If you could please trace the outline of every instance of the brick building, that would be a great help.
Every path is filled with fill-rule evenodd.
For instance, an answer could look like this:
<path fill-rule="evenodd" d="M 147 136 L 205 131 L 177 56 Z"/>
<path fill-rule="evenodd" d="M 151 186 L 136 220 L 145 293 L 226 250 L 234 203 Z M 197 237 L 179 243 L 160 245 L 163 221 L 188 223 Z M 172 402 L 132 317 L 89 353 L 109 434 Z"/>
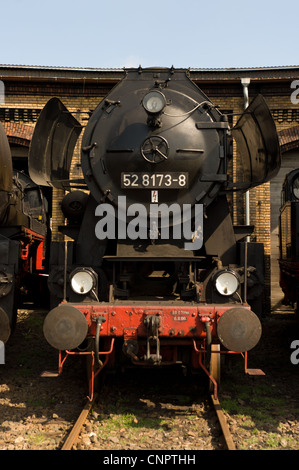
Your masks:
<path fill-rule="evenodd" d="M 233 125 L 244 110 L 244 87 L 241 79 L 250 79 L 248 87 L 249 101 L 260 92 L 269 104 L 279 135 L 282 155 L 282 168 L 274 180 L 250 191 L 250 223 L 256 226 L 252 239 L 264 243 L 265 251 L 267 296 L 269 300 L 272 285 L 272 305 L 283 296 L 278 287 L 278 222 L 281 186 L 285 174 L 299 165 L 299 106 L 296 90 L 299 86 L 299 66 L 283 67 L 240 69 L 190 69 L 190 77 L 224 113 L 228 113 Z M 0 80 L 5 92 L 4 99 L 0 97 L 0 120 L 4 125 L 11 147 L 15 167 L 26 170 L 29 146 L 36 121 L 42 108 L 51 97 L 57 96 L 84 127 L 90 113 L 98 103 L 123 76 L 123 70 L 117 69 L 109 70 L 0 65 Z M 47 194 L 52 210 L 52 226 L 54 238 L 59 236 L 56 228 L 64 221 L 58 202 L 61 198 L 62 190 L 48 190 Z M 234 224 L 245 224 L 244 201 L 237 195 L 233 195 L 232 199 Z M 80 137 L 76 147 L 72 170 L 73 176 L 80 176 Z M 235 151 L 232 170 L 236 176 L 241 170 L 238 165 L 238 156 Z"/>

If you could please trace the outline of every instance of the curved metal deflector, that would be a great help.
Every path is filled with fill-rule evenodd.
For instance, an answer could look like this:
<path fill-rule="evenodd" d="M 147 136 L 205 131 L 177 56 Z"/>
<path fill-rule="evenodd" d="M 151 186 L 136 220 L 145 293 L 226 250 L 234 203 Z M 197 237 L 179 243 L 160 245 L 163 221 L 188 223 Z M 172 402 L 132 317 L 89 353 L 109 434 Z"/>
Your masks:
<path fill-rule="evenodd" d="M 281 162 L 280 148 L 275 124 L 270 111 L 262 95 L 258 95 L 252 102 L 244 112 L 232 130 L 232 135 L 236 142 L 241 161 L 242 174 L 237 177 L 239 181 L 233 183 L 233 189 L 237 189 L 246 190 L 255 186 L 259 185 L 268 181 L 278 173 Z M 244 178 L 241 182 L 239 178 Z"/>
<path fill-rule="evenodd" d="M 58 188 L 66 188 L 69 182 L 69 175 L 73 152 L 78 138 L 83 128 L 58 98 L 51 98 L 42 110 L 35 127 L 30 147 L 28 161 L 30 176 L 35 183 L 42 186 L 50 186 Z"/>

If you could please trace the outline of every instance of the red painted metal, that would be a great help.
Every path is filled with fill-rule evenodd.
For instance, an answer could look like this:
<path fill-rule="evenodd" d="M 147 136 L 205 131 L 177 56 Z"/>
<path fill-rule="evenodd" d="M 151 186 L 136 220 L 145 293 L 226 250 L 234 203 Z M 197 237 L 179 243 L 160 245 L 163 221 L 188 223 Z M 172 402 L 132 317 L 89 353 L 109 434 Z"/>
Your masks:
<path fill-rule="evenodd" d="M 208 375 L 214 386 L 214 397 L 217 398 L 218 389 L 216 380 L 210 374 L 206 364 L 207 346 L 207 336 L 205 323 L 209 322 L 213 341 L 218 341 L 217 334 L 217 320 L 233 305 L 199 305 L 195 306 L 177 305 L 161 305 L 121 304 L 120 305 L 99 303 L 89 304 L 78 304 L 72 303 L 71 305 L 80 310 L 85 316 L 88 326 L 88 338 L 95 337 L 96 329 L 96 321 L 99 316 L 105 317 L 106 321 L 101 324 L 100 337 L 110 344 L 107 350 L 99 352 L 99 355 L 106 355 L 101 367 L 97 367 L 95 359 L 95 352 L 65 351 L 65 355 L 62 359 L 62 351 L 59 351 L 59 357 L 58 374 L 61 374 L 66 359 L 71 355 L 91 355 L 89 386 L 89 400 L 93 400 L 95 378 L 107 364 L 114 350 L 115 339 L 122 339 L 125 343 L 131 340 L 138 340 L 144 347 L 147 337 L 147 330 L 145 320 L 147 316 L 159 316 L 161 321 L 158 331 L 160 342 L 163 349 L 163 364 L 176 364 L 179 346 L 190 346 L 191 352 L 191 367 L 200 368 Z M 232 351 L 220 351 L 219 354 L 241 354 L 244 358 L 246 373 L 247 367 L 247 353 L 243 354 Z M 132 358 L 133 363 L 140 364 L 137 359 Z M 249 305 L 243 305 L 243 307 L 250 309 Z"/>
<path fill-rule="evenodd" d="M 30 258 L 32 258 L 34 265 L 32 265 L 36 271 L 40 271 L 44 270 L 44 248 L 45 236 L 37 233 L 25 227 L 22 227 L 21 252 L 21 257 L 23 264 L 23 272 L 30 272 L 31 267 L 31 263 Z"/>
<path fill-rule="evenodd" d="M 217 335 L 216 329 L 218 320 L 224 312 L 232 307 L 232 304 L 220 305 L 200 305 L 196 306 L 176 305 L 144 305 L 122 304 L 118 305 L 97 303 L 86 305 L 85 304 L 71 304 L 78 309 L 84 314 L 89 327 L 89 335 L 94 337 L 96 330 L 96 317 L 101 316 L 106 317 L 106 321 L 102 324 L 100 333 L 101 337 L 124 337 L 125 339 L 134 338 L 146 338 L 147 334 L 146 326 L 144 321 L 147 316 L 160 316 L 159 338 L 171 338 L 174 345 L 176 340 L 199 338 L 203 339 L 206 338 L 205 322 L 209 321 L 211 328 L 212 338 Z M 249 305 L 244 307 L 250 309 Z"/>
<path fill-rule="evenodd" d="M 36 250 L 36 270 L 40 271 L 44 269 L 44 258 L 45 260 L 44 253 L 44 241 L 41 241 L 38 245 L 37 249 Z"/>

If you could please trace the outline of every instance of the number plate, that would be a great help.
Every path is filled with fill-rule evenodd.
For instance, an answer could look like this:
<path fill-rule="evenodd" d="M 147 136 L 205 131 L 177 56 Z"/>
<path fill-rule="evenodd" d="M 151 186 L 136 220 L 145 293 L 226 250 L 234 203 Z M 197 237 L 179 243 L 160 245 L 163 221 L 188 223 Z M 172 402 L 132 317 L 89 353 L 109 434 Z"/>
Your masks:
<path fill-rule="evenodd" d="M 188 173 L 186 172 L 153 173 L 147 173 L 137 172 L 135 173 L 132 172 L 128 173 L 121 173 L 121 188 L 144 189 L 177 189 L 188 188 Z"/>

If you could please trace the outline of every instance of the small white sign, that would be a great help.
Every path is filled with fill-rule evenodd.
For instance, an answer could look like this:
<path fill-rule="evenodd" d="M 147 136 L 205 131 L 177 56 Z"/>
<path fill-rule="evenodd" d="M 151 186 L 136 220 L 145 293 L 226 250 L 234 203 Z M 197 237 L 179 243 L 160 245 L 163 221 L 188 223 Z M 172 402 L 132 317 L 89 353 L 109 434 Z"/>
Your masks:
<path fill-rule="evenodd" d="M 154 203 L 158 203 L 158 191 L 156 190 L 152 190 L 151 193 L 151 202 Z"/>

